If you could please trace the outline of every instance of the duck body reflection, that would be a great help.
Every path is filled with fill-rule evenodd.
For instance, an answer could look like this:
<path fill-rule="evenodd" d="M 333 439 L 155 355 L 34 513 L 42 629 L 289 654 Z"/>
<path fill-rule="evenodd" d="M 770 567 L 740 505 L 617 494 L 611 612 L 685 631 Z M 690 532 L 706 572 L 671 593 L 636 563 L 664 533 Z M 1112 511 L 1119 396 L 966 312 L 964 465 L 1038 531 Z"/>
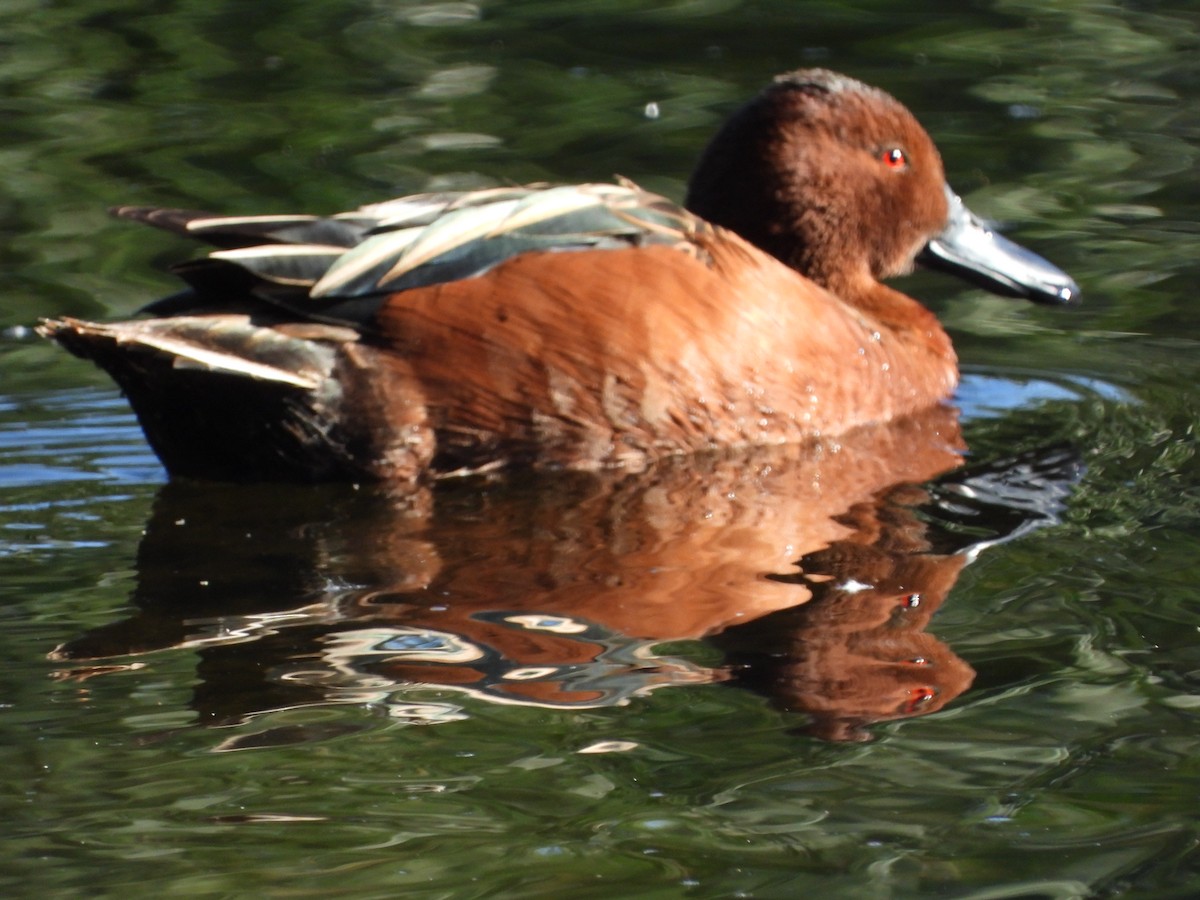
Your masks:
<path fill-rule="evenodd" d="M 154 654 L 173 649 L 198 653 L 200 681 L 192 701 L 203 725 L 233 725 L 273 710 L 338 703 L 367 703 L 404 722 L 438 722 L 469 716 L 465 694 L 485 701 L 566 709 L 614 705 L 659 688 L 724 681 L 765 692 L 782 708 L 809 713 L 814 733 L 834 739 L 856 738 L 871 721 L 934 711 L 971 684 L 971 669 L 924 629 L 970 557 L 970 551 L 935 549 L 917 509 L 928 496 L 912 486 L 959 466 L 962 443 L 953 409 L 937 406 L 923 415 L 826 442 L 672 459 L 641 473 L 581 473 L 453 484 L 416 492 L 385 488 L 167 485 L 158 497 L 137 557 L 136 615 L 84 634 L 53 651 L 65 678 L 84 678 L 128 664 L 153 664 Z M 725 657 L 702 664 L 659 644 L 705 639 Z"/>

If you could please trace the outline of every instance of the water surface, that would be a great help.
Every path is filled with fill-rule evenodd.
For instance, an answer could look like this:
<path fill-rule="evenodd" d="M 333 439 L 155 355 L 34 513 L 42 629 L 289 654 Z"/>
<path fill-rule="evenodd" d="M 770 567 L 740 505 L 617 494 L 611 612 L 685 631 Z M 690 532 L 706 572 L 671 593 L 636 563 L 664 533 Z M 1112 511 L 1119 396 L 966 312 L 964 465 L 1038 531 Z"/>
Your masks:
<path fill-rule="evenodd" d="M 997 1 L 975 4 L 676 2 L 130 4 L 80 0 L 66 6 L 9 3 L 2 15 L 0 159 L 0 638 L 6 659 L 0 697 L 4 776 L 0 885 L 6 894 L 628 897 L 727 896 L 1191 897 L 1200 889 L 1196 820 L 1200 523 L 1196 431 L 1200 18 L 1191 4 Z M 695 154 L 721 118 L 776 71 L 822 64 L 884 86 L 912 107 L 940 144 L 952 182 L 976 209 L 1074 274 L 1086 293 L 1079 311 L 1035 309 L 923 273 L 902 282 L 948 322 L 967 373 L 953 416 L 802 457 L 709 458 L 624 478 L 471 482 L 405 498 L 374 489 L 169 486 L 124 403 L 100 373 L 29 336 L 38 315 L 120 316 L 173 287 L 162 266 L 188 252 L 170 239 L 106 219 L 106 205 L 153 202 L 228 212 L 331 211 L 410 190 L 625 176 L 678 198 Z"/>

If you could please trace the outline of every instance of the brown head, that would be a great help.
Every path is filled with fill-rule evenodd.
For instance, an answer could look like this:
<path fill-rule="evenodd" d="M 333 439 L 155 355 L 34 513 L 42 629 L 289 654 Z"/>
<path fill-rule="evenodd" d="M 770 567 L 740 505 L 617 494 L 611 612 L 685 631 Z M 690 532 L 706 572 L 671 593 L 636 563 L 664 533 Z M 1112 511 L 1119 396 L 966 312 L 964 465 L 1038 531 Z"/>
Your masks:
<path fill-rule="evenodd" d="M 948 213 L 941 159 L 931 139 L 908 110 L 886 93 L 827 70 L 801 70 L 782 75 L 727 122 L 705 150 L 688 188 L 687 208 L 708 220 L 726 227 L 823 285 L 836 288 L 846 275 L 878 280 L 906 272 L 928 240 L 943 229 Z"/>
<path fill-rule="evenodd" d="M 803 274 L 848 299 L 862 294 L 868 283 L 910 272 L 915 260 L 952 271 L 991 290 L 1044 302 L 1075 302 L 1079 289 L 1070 278 L 1046 261 L 995 234 L 968 211 L 946 185 L 941 158 L 931 138 L 903 105 L 881 90 L 828 70 L 814 69 L 785 73 L 731 117 L 706 148 L 690 181 L 686 206 L 700 217 L 731 230 Z"/>

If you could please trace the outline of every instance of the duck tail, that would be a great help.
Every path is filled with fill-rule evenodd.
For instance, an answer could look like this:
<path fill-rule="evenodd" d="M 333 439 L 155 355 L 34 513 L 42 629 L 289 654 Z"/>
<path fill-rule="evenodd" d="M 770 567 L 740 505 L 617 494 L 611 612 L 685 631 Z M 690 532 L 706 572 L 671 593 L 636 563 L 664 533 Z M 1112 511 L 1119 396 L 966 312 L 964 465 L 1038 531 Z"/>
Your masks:
<path fill-rule="evenodd" d="M 111 376 L 129 400 L 149 442 L 171 475 L 232 481 L 307 481 L 401 479 L 422 469 L 433 449 L 414 440 L 399 453 L 377 445 L 389 438 L 363 424 L 372 418 L 353 414 L 364 405 L 380 402 L 378 389 L 365 375 L 372 367 L 351 329 L 307 323 L 290 328 L 257 326 L 248 316 L 218 315 L 97 323 L 66 317 L 43 321 L 37 330 L 73 354 L 96 364 Z M 388 472 L 375 471 L 380 459 L 387 460 Z"/>

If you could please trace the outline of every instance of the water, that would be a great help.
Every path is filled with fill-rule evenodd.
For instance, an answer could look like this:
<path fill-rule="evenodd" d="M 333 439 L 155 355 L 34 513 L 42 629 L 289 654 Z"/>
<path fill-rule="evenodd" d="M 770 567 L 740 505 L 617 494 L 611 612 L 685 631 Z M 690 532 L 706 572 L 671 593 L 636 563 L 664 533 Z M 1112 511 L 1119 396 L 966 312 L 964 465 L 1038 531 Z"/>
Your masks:
<path fill-rule="evenodd" d="M 169 7 L 78 1 L 66 6 L 9 3 L 2 15 L 0 158 L 0 629 L 3 771 L 0 888 L 6 894 L 624 897 L 731 896 L 1190 897 L 1200 888 L 1196 825 L 1200 507 L 1196 461 L 1198 138 L 1200 17 L 1189 3 L 753 3 L 179 3 Z M 922 273 L 903 282 L 949 323 L 967 375 L 957 398 L 968 474 L 935 476 L 944 450 L 918 429 L 891 456 L 852 442 L 820 459 L 707 459 L 629 479 L 477 482 L 404 498 L 379 489 L 169 487 L 122 400 L 98 372 L 27 335 L 39 314 L 120 315 L 173 287 L 161 268 L 182 253 L 176 242 L 104 218 L 111 203 L 162 203 L 232 212 L 339 209 L 408 190 L 623 176 L 678 197 L 695 153 L 723 114 L 777 71 L 824 64 L 884 86 L 918 111 L 968 202 L 1077 277 L 1086 295 L 1079 311 L 1034 309 Z M 923 491 L 885 489 L 900 457 Z"/>

